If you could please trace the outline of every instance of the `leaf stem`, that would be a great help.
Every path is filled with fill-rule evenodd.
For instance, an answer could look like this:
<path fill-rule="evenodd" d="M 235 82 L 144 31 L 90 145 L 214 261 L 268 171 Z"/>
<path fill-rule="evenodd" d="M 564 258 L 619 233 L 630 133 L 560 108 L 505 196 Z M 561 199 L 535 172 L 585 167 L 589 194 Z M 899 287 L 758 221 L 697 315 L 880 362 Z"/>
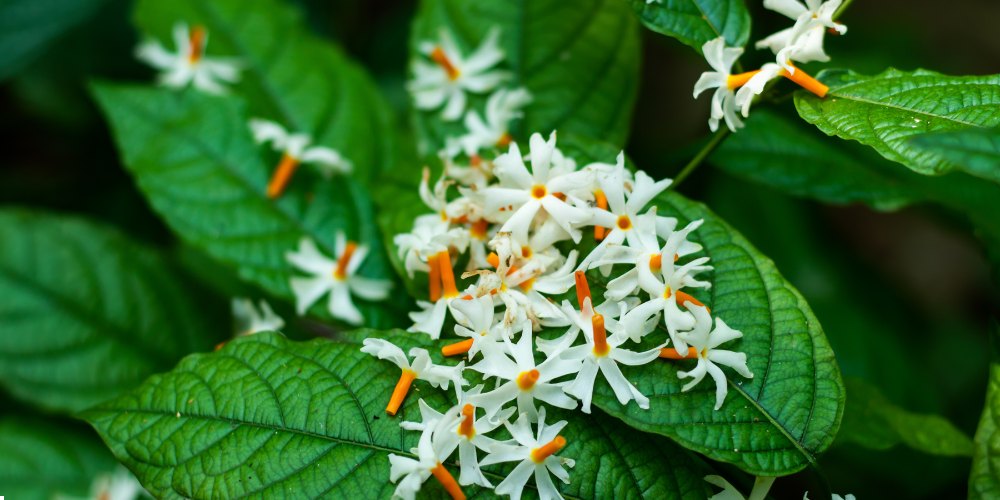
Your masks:
<path fill-rule="evenodd" d="M 834 14 L 832 17 L 832 19 L 836 20 L 840 18 L 847 9 L 853 2 L 853 0 L 845 0 L 842 4 Z"/>
<path fill-rule="evenodd" d="M 717 131 L 709 142 L 703 146 L 695 156 L 674 178 L 674 180 L 668 189 L 675 188 L 702 163 L 705 158 L 714 151 L 729 134 L 730 132 L 727 127 L 723 127 Z"/>

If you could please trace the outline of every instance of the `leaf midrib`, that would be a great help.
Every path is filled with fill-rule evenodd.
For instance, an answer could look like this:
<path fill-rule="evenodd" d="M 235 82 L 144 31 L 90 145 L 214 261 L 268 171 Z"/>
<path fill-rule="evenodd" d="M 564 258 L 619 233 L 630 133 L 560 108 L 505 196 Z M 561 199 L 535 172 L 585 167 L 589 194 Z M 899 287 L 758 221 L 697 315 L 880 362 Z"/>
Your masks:
<path fill-rule="evenodd" d="M 884 107 L 904 112 L 947 121 L 963 126 L 979 128 L 986 128 L 981 125 L 942 115 L 935 114 L 930 112 L 917 110 L 894 104 L 870 99 L 855 95 L 849 94 L 841 94 L 837 93 L 840 89 L 831 92 L 828 95 L 877 107 Z M 887 97 L 895 96 L 899 94 L 893 94 Z M 870 127 L 873 131 L 875 127 Z M 915 89 L 906 89 L 910 91 Z"/>

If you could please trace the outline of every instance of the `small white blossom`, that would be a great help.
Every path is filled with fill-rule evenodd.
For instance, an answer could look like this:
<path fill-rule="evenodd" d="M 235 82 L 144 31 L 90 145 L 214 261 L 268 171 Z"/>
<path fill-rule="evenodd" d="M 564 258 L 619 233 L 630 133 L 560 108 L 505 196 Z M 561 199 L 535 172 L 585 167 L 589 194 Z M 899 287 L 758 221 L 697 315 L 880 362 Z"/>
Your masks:
<path fill-rule="evenodd" d="M 393 282 L 360 276 L 355 274 L 367 255 L 367 246 L 347 241 L 343 232 L 338 232 L 335 245 L 336 260 L 330 259 L 321 253 L 311 238 L 305 237 L 300 241 L 298 251 L 286 253 L 286 260 L 299 270 L 312 275 L 308 278 L 300 277 L 291 278 L 290 285 L 295 296 L 297 312 L 301 315 L 322 296 L 329 293 L 328 310 L 332 316 L 352 324 L 361 324 L 364 318 L 351 299 L 352 294 L 371 301 L 378 301 L 387 299 Z"/>
<path fill-rule="evenodd" d="M 702 50 L 708 64 L 712 67 L 714 71 L 704 72 L 696 83 L 694 89 L 695 99 L 704 91 L 713 88 L 717 88 L 711 100 L 711 112 L 709 120 L 710 129 L 714 132 L 718 129 L 719 121 L 724 119 L 730 130 L 734 132 L 743 127 L 743 123 L 736 114 L 735 91 L 737 81 L 732 78 L 731 69 L 736 60 L 742 55 L 744 49 L 737 47 L 726 47 L 724 37 L 721 36 L 704 44 Z"/>
<path fill-rule="evenodd" d="M 172 88 L 182 88 L 191 84 L 195 88 L 209 93 L 220 94 L 225 92 L 224 83 L 232 84 L 239 81 L 240 64 L 236 59 L 211 57 L 204 56 L 208 40 L 208 33 L 204 28 L 197 26 L 190 31 L 185 23 L 176 23 L 173 28 L 173 36 L 176 52 L 172 53 L 157 41 L 149 40 L 140 44 L 136 50 L 136 57 L 162 72 L 157 79 L 161 85 Z"/>
<path fill-rule="evenodd" d="M 231 307 L 235 325 L 236 336 L 250 335 L 262 331 L 276 331 L 282 329 L 285 324 L 284 320 L 274 312 L 268 303 L 263 300 L 259 300 L 259 310 L 249 298 L 234 298 L 231 303 Z"/>
<path fill-rule="evenodd" d="M 413 96 L 416 108 L 424 110 L 438 109 L 444 103 L 443 120 L 452 121 L 459 119 L 465 110 L 467 99 L 466 92 L 479 94 L 491 91 L 508 78 L 509 73 L 492 68 L 504 59 L 504 53 L 499 46 L 499 30 L 493 29 L 487 35 L 481 45 L 466 58 L 461 54 L 450 34 L 446 31 L 441 30 L 439 43 L 424 42 L 420 44 L 420 51 L 432 61 L 416 60 L 413 65 L 414 78 L 406 86 Z"/>
<path fill-rule="evenodd" d="M 748 497 L 744 497 L 734 486 L 721 476 L 714 475 L 710 475 L 703 478 L 708 483 L 724 489 L 712 496 L 709 500 L 765 500 L 770 489 L 777 477 L 758 476 L 755 479 L 754 485 L 750 494 Z"/>
<path fill-rule="evenodd" d="M 509 131 L 510 122 L 522 116 L 521 109 L 531 102 L 531 95 L 524 88 L 512 89 L 501 89 L 491 94 L 486 104 L 485 119 L 472 109 L 465 114 L 464 124 L 467 130 L 466 134 L 452 140 L 446 149 L 452 156 L 460 152 L 470 157 L 477 154 L 480 150 L 494 148 L 503 148 L 508 146 L 512 140 Z"/>
<path fill-rule="evenodd" d="M 297 163 L 315 165 L 325 177 L 335 173 L 344 174 L 350 173 L 353 167 L 351 162 L 342 157 L 340 153 L 333 149 L 321 146 L 312 146 L 312 139 L 308 134 L 300 133 L 292 133 L 288 131 L 278 123 L 262 119 L 250 119 L 249 126 L 255 140 L 258 144 L 270 143 L 274 150 Z"/>
<path fill-rule="evenodd" d="M 727 326 L 721 318 L 715 318 L 715 329 L 712 328 L 712 319 L 705 307 L 694 307 L 690 309 L 696 320 L 693 330 L 683 334 L 684 339 L 697 352 L 698 362 L 694 369 L 688 372 L 678 371 L 678 377 L 693 379 L 682 387 L 682 392 L 688 391 L 700 382 L 708 372 L 716 383 L 716 403 L 714 409 L 718 410 L 722 405 L 728 391 L 726 375 L 716 364 L 720 364 L 731 368 L 744 377 L 752 379 L 753 375 L 746 363 L 746 354 L 716 348 L 722 344 L 743 337 L 742 333 Z"/>
<path fill-rule="evenodd" d="M 567 484 L 570 482 L 569 475 L 564 466 L 572 468 L 575 464 L 574 460 L 554 455 L 566 445 L 566 439 L 558 433 L 567 425 L 565 420 L 550 426 L 545 425 L 545 407 L 538 411 L 537 432 L 532 434 L 529 416 L 522 413 L 514 424 L 505 424 L 512 437 L 509 442 L 496 444 L 491 453 L 484 458 L 480 465 L 510 462 L 520 462 L 495 489 L 497 495 L 509 495 L 512 500 L 519 500 L 529 477 L 534 476 L 539 496 L 542 500 L 563 499 L 551 478 L 550 474 Z"/>
<path fill-rule="evenodd" d="M 424 482 L 432 475 L 438 478 L 445 490 L 454 496 L 456 492 L 461 496 L 461 491 L 451 475 L 442 464 L 455 450 L 455 439 L 449 439 L 448 430 L 461 419 L 456 408 L 428 421 L 422 431 L 417 447 L 410 450 L 417 458 L 413 458 L 392 454 L 388 456 L 390 463 L 390 481 L 398 484 L 393 496 L 406 500 L 413 500 Z M 425 406 L 420 400 L 422 413 Z"/>
<path fill-rule="evenodd" d="M 804 4 L 798 0 L 764 0 L 764 7 L 782 14 L 796 21 L 793 27 L 775 33 L 756 43 L 756 48 L 768 48 L 776 54 L 778 64 L 790 72 L 796 71 L 789 61 L 795 61 L 803 63 L 815 61 L 825 62 L 830 60 L 824 50 L 823 43 L 827 30 L 831 29 L 840 34 L 845 34 L 848 29 L 845 25 L 835 22 L 832 18 L 840 7 L 843 0 L 805 0 Z"/>

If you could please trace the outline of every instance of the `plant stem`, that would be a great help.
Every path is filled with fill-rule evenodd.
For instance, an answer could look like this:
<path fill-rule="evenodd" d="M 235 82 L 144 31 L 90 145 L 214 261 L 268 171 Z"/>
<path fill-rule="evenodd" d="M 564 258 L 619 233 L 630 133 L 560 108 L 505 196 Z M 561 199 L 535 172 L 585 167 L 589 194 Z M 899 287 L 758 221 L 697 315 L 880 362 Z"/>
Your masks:
<path fill-rule="evenodd" d="M 692 160 L 674 177 L 674 181 L 669 188 L 675 188 L 702 163 L 705 158 L 714 151 L 729 134 L 730 132 L 726 126 L 717 131 L 710 141 L 702 147 Z"/>
<path fill-rule="evenodd" d="M 842 4 L 834 14 L 831 19 L 838 20 L 851 4 L 854 0 L 845 0 Z"/>

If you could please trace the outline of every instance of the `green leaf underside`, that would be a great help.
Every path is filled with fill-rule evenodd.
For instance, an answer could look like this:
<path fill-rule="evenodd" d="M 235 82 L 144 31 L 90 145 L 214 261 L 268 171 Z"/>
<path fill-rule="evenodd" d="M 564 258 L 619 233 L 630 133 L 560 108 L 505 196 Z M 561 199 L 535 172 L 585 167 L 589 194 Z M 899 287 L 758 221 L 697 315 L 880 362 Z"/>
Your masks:
<path fill-rule="evenodd" d="M 50 409 L 76 411 L 125 392 L 156 371 L 166 370 L 186 353 L 212 347 L 214 336 L 196 307 L 190 290 L 182 285 L 158 255 L 102 225 L 83 220 L 13 209 L 0 210 L 0 310 L 0 383 L 18 397 Z"/>
<path fill-rule="evenodd" d="M 976 127 L 994 128 L 1000 125 L 1000 75 L 955 77 L 924 70 L 909 72 L 890 69 L 876 76 L 867 76 L 840 70 L 822 72 L 819 77 L 830 86 L 829 94 L 823 99 L 804 92 L 796 92 L 795 103 L 801 117 L 827 134 L 860 142 L 873 148 L 886 158 L 900 163 L 921 174 L 940 174 L 958 166 L 941 154 L 916 148 L 910 143 L 910 139 L 924 134 Z"/>
<path fill-rule="evenodd" d="M 667 0 L 648 2 L 644 0 L 628 0 L 639 19 L 650 30 L 672 37 L 693 48 L 700 53 L 703 44 L 724 35 L 728 47 L 743 47 L 749 39 L 751 22 L 750 17 L 743 0 Z"/>
<path fill-rule="evenodd" d="M 913 449 L 934 455 L 953 456 L 973 456 L 973 441 L 947 420 L 937 415 L 925 415 L 910 412 L 893 404 L 875 387 L 858 378 L 848 378 L 846 382 L 848 398 L 841 428 L 838 434 L 838 442 L 844 441 L 879 450 L 886 450 L 898 444 L 903 444 Z"/>
<path fill-rule="evenodd" d="M 947 161 L 955 165 L 959 169 L 972 175 L 995 182 L 1000 184 L 1000 129 L 987 129 L 972 128 L 961 130 L 922 135 L 912 138 L 911 143 L 916 149 L 939 155 Z"/>
<path fill-rule="evenodd" d="M 0 4 L 0 81 L 15 73 L 44 51 L 47 46 L 61 35 L 94 14 L 105 0 L 6 0 Z"/>
<path fill-rule="evenodd" d="M 554 0 L 503 2 L 484 2 L 476 0 L 425 0 L 414 22 L 410 58 L 422 58 L 417 48 L 422 41 L 438 41 L 441 30 L 448 31 L 466 56 L 479 45 L 493 27 L 501 29 L 500 45 L 507 55 L 500 66 L 513 74 L 506 87 L 527 89 L 534 99 L 524 112 L 524 117 L 510 129 L 515 139 L 523 140 L 536 131 L 546 135 L 554 130 L 597 138 L 623 146 L 627 136 L 637 89 L 639 68 L 639 40 L 637 23 L 621 0 L 587 0 L 572 2 Z M 461 135 L 465 131 L 462 122 L 445 123 L 440 117 L 441 110 L 414 111 L 414 119 L 424 153 L 432 153 L 443 147 L 445 137 Z M 485 101 L 484 97 L 469 100 L 469 106 L 482 116 Z"/>
<path fill-rule="evenodd" d="M 6 496 L 13 499 L 48 500 L 60 495 L 81 498 L 89 495 L 92 480 L 97 476 L 115 470 L 116 462 L 100 441 L 91 435 L 75 431 L 63 422 L 49 421 L 44 419 L 19 417 L 5 417 L 0 423 L 0 480 Z"/>
<path fill-rule="evenodd" d="M 970 474 L 968 495 L 970 499 L 990 499 L 1000 497 L 1000 430 L 1000 371 L 1000 355 L 997 351 L 998 346 L 997 341 L 1000 337 L 1000 331 L 994 323 L 991 327 L 991 338 L 993 350 L 993 357 L 989 370 L 984 408 L 974 438 L 975 446 Z"/>
<path fill-rule="evenodd" d="M 257 283 L 278 297 L 292 299 L 289 278 L 297 273 L 286 260 L 285 253 L 294 250 L 303 236 L 309 236 L 331 258 L 334 254 L 335 233 L 339 230 L 372 249 L 358 273 L 375 278 L 387 278 L 393 275 L 380 249 L 381 241 L 372 221 L 371 204 L 363 188 L 353 183 L 315 179 L 313 193 L 289 192 L 276 201 L 268 199 L 265 192 L 272 166 L 263 163 L 261 149 L 253 141 L 246 124 L 248 119 L 241 99 L 209 96 L 193 91 L 182 92 L 117 85 L 95 85 L 94 92 L 111 123 L 125 163 L 153 207 L 181 237 L 222 262 L 236 267 L 243 278 Z M 397 321 L 392 302 L 375 304 L 355 299 L 369 324 L 390 325 Z M 310 309 L 315 313 L 327 317 L 325 297 Z M 297 175 L 305 177 L 311 173 L 302 169 Z"/>
<path fill-rule="evenodd" d="M 302 497 L 389 497 L 395 486 L 388 481 L 388 455 L 414 446 L 419 433 L 402 431 L 398 424 L 402 420 L 419 420 L 418 397 L 440 409 L 450 405 L 453 394 L 416 382 L 397 417 L 387 417 L 383 409 L 400 373 L 395 366 L 360 352 L 360 341 L 367 336 L 386 338 L 405 348 L 423 343 L 420 336 L 400 331 L 382 332 L 366 330 L 346 334 L 346 342 L 313 341 L 295 344 L 274 333 L 257 334 L 230 342 L 218 353 L 188 357 L 172 372 L 152 377 L 133 393 L 84 413 L 119 459 L 129 466 L 154 495 L 165 497 L 262 497 L 292 493 Z M 560 454 L 577 460 L 569 485 L 560 485 L 566 497 L 595 497 L 704 498 L 709 490 L 701 478 L 710 471 L 700 460 L 662 438 L 637 434 L 608 417 L 553 413 L 552 419 L 567 418 L 571 421 L 565 432 L 569 443 Z M 440 497 L 441 489 L 432 478 L 423 490 Z M 497 484 L 502 478 L 494 468 L 487 468 L 489 479 Z M 446 465 L 457 478 L 457 466 L 451 461 Z M 473 497 L 478 490 L 465 488 Z"/>
<path fill-rule="evenodd" d="M 844 388 L 836 361 L 818 322 L 800 294 L 778 272 L 771 261 L 756 250 L 741 235 L 700 204 L 670 192 L 653 201 L 660 214 L 679 218 L 681 226 L 694 219 L 706 220 L 690 239 L 704 246 L 703 255 L 710 257 L 715 270 L 704 275 L 713 285 L 707 292 L 695 294 L 711 309 L 712 314 L 744 334 L 743 338 L 719 347 L 746 353 L 754 379 L 744 379 L 729 368 L 723 368 L 729 381 L 726 403 L 715 412 L 715 383 L 708 377 L 688 392 L 680 392 L 684 382 L 675 376 L 678 370 L 691 370 L 694 360 L 660 361 L 629 369 L 624 373 L 650 401 L 650 410 L 639 409 L 634 403 L 622 408 L 607 384 L 597 384 L 594 403 L 639 430 L 663 434 L 713 459 L 732 463 L 753 475 L 787 475 L 815 463 L 816 455 L 829 447 L 838 429 L 843 410 Z M 666 331 L 657 332 L 666 338 Z"/>

